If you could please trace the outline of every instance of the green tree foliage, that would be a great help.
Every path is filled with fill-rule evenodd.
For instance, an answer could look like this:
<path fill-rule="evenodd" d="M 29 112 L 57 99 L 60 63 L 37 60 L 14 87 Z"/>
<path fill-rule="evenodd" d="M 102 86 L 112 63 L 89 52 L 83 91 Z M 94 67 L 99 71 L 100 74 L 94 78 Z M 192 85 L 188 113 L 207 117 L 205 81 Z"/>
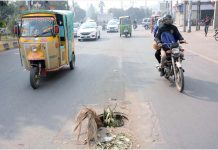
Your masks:
<path fill-rule="evenodd" d="M 4 24 L 5 26 L 7 20 L 9 16 L 13 15 L 15 12 L 15 6 L 14 4 L 9 2 L 10 1 L 0 1 L 0 23 L 1 21 L 0 25 L 3 25 L 1 26 L 0 27 L 4 27 Z"/>
<path fill-rule="evenodd" d="M 105 3 L 101 0 L 99 4 L 100 12 L 102 15 L 103 13 L 103 8 L 105 7 Z"/>
<path fill-rule="evenodd" d="M 110 8 L 109 11 L 109 13 L 112 13 L 114 17 L 119 18 L 121 16 L 122 16 L 126 15 L 125 11 L 122 9 L 114 8 Z"/>
<path fill-rule="evenodd" d="M 55 5 L 55 9 L 60 10 L 69 10 L 69 8 L 68 1 L 47 1 L 43 2 L 44 1 L 40 2 L 45 4 L 41 4 L 46 8 L 48 8 L 48 7 L 53 5 L 54 7 Z"/>
<path fill-rule="evenodd" d="M 51 0 L 53 1 L 36 0 L 38 1 L 34 0 L 31 1 L 29 0 L 28 3 L 23 0 L 16 0 L 16 2 L 15 3 L 18 8 L 23 7 L 27 10 L 28 8 L 32 10 L 46 10 L 50 9 L 63 10 L 69 10 L 69 8 L 68 1 L 64 0 L 60 1 Z"/>
<path fill-rule="evenodd" d="M 152 13 L 152 10 L 147 8 L 148 9 L 138 8 L 134 8 L 132 7 L 126 10 L 114 8 L 109 9 L 109 11 L 108 12 L 113 14 L 114 17 L 119 18 L 121 16 L 129 16 L 133 19 L 142 20 L 144 18 L 151 17 Z"/>
<path fill-rule="evenodd" d="M 74 12 L 75 16 L 74 20 L 77 22 L 79 22 L 83 21 L 86 15 L 86 11 L 80 8 L 78 4 L 75 3 L 74 6 Z"/>
<path fill-rule="evenodd" d="M 147 18 L 151 17 L 152 13 L 152 9 L 147 8 L 144 10 L 145 14 L 146 19 Z"/>
<path fill-rule="evenodd" d="M 97 18 L 97 13 L 95 7 L 91 4 L 88 10 L 87 9 L 87 13 L 86 16 L 91 19 L 96 20 Z"/>
<path fill-rule="evenodd" d="M 11 1 L 0 1 L 0 28 L 5 28 L 7 29 L 7 33 L 12 33 L 14 25 L 15 25 L 16 20 L 18 20 L 18 8 L 16 7 L 16 3 Z"/>

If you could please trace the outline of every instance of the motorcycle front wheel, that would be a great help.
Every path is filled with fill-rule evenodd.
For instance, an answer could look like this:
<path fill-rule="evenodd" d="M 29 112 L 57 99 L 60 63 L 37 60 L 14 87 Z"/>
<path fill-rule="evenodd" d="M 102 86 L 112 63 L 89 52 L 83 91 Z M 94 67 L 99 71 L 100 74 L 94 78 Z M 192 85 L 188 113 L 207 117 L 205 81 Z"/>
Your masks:
<path fill-rule="evenodd" d="M 39 71 L 38 67 L 32 67 L 30 71 L 30 83 L 33 89 L 37 89 L 39 87 L 40 83 L 40 78 Z"/>
<path fill-rule="evenodd" d="M 178 91 L 181 92 L 183 92 L 184 88 L 184 78 L 183 69 L 182 68 L 178 68 L 176 72 L 175 79 L 176 86 Z"/>

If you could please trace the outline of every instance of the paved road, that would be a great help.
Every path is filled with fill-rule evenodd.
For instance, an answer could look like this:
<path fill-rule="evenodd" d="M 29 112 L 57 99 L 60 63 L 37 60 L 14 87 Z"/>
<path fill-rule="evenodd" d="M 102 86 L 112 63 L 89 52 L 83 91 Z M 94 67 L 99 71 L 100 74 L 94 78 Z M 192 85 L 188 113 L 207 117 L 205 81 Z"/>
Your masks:
<path fill-rule="evenodd" d="M 77 56 L 76 69 L 70 72 L 67 67 L 58 72 L 50 74 L 48 77 L 43 79 L 40 88 L 36 90 L 32 89 L 29 84 L 29 73 L 22 68 L 20 64 L 19 54 L 17 49 L 0 53 L 0 148 L 55 148 L 59 147 L 53 141 L 54 138 L 64 126 L 68 120 L 72 120 L 80 105 L 87 104 L 103 103 L 112 97 L 120 100 L 127 100 L 126 93 L 130 91 L 137 93 L 136 97 L 141 101 L 150 102 L 156 115 L 159 120 L 160 132 L 162 136 L 162 142 L 151 145 L 150 148 L 218 148 L 218 93 L 217 64 L 207 60 L 195 54 L 187 52 L 184 64 L 185 71 L 185 90 L 183 94 L 177 92 L 176 88 L 168 81 L 159 77 L 159 74 L 155 68 L 156 61 L 154 58 L 154 52 L 151 48 L 152 39 L 152 35 L 142 29 L 137 29 L 133 34 L 133 38 L 120 38 L 118 33 L 102 33 L 100 41 L 87 41 L 76 43 L 77 51 Z"/>

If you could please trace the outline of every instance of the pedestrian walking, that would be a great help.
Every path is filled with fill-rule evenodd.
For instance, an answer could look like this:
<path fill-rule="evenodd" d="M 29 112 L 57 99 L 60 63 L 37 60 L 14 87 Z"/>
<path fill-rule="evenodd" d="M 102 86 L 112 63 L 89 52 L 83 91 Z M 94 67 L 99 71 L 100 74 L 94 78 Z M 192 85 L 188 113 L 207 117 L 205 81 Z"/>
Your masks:
<path fill-rule="evenodd" d="M 207 15 L 204 21 L 205 27 L 204 29 L 205 33 L 205 37 L 206 37 L 208 32 L 209 26 L 211 22 L 211 18 L 208 16 Z"/>

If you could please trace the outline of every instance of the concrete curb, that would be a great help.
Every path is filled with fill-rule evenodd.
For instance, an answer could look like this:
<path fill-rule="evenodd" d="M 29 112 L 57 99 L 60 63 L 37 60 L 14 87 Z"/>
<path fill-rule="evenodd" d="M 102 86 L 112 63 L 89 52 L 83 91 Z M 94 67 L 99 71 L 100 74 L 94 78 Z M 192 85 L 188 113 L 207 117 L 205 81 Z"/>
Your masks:
<path fill-rule="evenodd" d="M 6 42 L 0 42 L 0 52 L 9 50 L 14 48 L 18 48 L 18 42 L 16 41 L 10 41 Z"/>

